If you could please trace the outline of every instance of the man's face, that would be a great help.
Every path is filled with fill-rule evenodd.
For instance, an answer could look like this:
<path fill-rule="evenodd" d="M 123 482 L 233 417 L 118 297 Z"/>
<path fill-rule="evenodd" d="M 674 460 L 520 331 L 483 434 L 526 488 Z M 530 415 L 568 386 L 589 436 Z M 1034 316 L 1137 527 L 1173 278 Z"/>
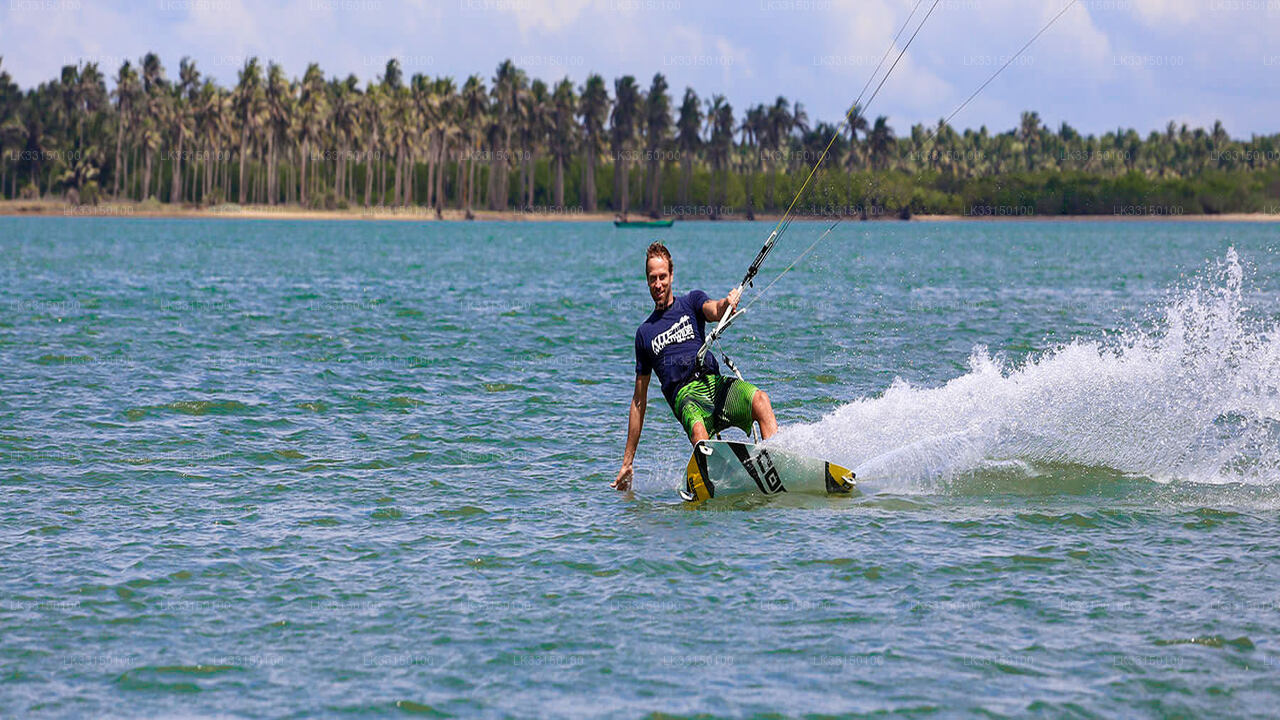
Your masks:
<path fill-rule="evenodd" d="M 672 276 L 668 262 L 663 257 L 651 257 L 647 260 L 646 267 L 647 282 L 652 299 L 657 305 L 664 306 L 670 303 Z"/>

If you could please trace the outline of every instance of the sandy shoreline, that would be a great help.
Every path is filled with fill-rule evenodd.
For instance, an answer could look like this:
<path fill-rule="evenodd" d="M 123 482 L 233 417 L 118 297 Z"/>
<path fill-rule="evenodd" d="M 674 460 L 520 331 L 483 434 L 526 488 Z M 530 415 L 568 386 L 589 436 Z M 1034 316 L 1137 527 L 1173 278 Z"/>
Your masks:
<path fill-rule="evenodd" d="M 177 206 L 127 202 L 74 206 L 57 201 L 3 200 L 0 204 L 0 216 L 122 217 L 216 219 L 335 220 L 467 221 L 462 211 L 447 208 L 439 219 L 433 211 L 423 208 L 362 207 L 345 210 L 310 210 L 295 206 L 249 206 L 227 205 L 209 207 Z M 1280 222 L 1280 213 L 1232 213 L 1215 215 L 1154 215 L 1132 214 L 1056 216 L 918 215 L 911 218 L 911 222 L 1017 222 L 1040 221 L 1067 222 L 1107 221 L 1212 222 Z M 540 209 L 532 212 L 475 210 L 474 221 L 529 222 L 587 222 L 610 223 L 617 218 L 613 212 L 586 213 L 576 210 Z M 705 215 L 664 216 L 663 219 L 675 218 L 683 222 L 705 222 L 711 220 Z M 780 215 L 763 213 L 755 215 L 754 222 L 770 223 L 779 221 Z M 747 221 L 746 215 L 724 215 L 719 219 L 724 222 Z M 797 216 L 798 220 L 829 221 L 833 216 Z M 877 222 L 901 222 L 894 215 L 873 219 Z M 630 220 L 647 220 L 645 215 L 631 214 Z M 848 215 L 845 221 L 858 222 L 860 218 Z"/>

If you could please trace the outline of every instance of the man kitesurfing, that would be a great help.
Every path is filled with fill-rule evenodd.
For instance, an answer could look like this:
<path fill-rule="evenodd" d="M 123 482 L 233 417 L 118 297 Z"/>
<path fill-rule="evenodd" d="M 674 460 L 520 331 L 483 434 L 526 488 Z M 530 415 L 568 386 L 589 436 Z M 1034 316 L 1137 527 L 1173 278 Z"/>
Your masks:
<path fill-rule="evenodd" d="M 695 502 L 736 492 L 757 490 L 764 494 L 809 490 L 848 494 L 854 487 L 854 473 L 843 467 L 821 459 L 803 457 L 782 449 L 708 438 L 731 426 L 750 432 L 753 423 L 758 423 L 764 440 L 776 433 L 776 421 L 768 395 L 743 379 L 726 355 L 725 361 L 737 377 L 721 375 L 711 348 L 742 311 L 737 308 L 743 287 L 749 287 L 772 249 L 791 224 L 797 204 L 853 114 L 870 106 L 941 0 L 934 0 L 863 106 L 860 102 L 924 0 L 918 0 L 848 113 L 836 129 L 739 284 L 724 298 L 714 301 L 699 289 L 678 297 L 673 296 L 674 266 L 669 250 L 656 241 L 646 251 L 646 278 L 655 309 L 635 333 L 636 383 L 629 411 L 628 430 L 622 465 L 610 487 L 622 491 L 630 490 L 633 473 L 632 465 L 642 429 L 651 372 L 657 371 L 666 400 L 695 447 L 686 469 L 686 485 L 679 493 L 684 500 Z M 939 124 L 943 127 L 1078 1 L 1071 0 Z M 759 293 L 764 293 L 840 224 L 839 218 Z M 709 334 L 704 329 L 708 322 L 719 322 Z"/>
<path fill-rule="evenodd" d="M 776 421 L 768 394 L 742 379 L 720 374 L 714 355 L 700 353 L 706 338 L 705 323 L 719 321 L 736 310 L 742 287 L 735 288 L 724 298 L 715 301 L 699 289 L 678 297 L 673 294 L 674 264 L 669 250 L 660 242 L 654 242 L 646 250 L 646 278 L 654 309 L 635 334 L 636 380 L 629 411 L 627 436 L 622 465 L 610 487 L 624 492 L 631 487 L 632 467 L 643 425 L 651 373 L 656 370 L 664 396 L 694 445 L 729 427 L 737 427 L 749 433 L 753 422 L 759 423 L 762 438 L 768 438 L 776 432 Z"/>

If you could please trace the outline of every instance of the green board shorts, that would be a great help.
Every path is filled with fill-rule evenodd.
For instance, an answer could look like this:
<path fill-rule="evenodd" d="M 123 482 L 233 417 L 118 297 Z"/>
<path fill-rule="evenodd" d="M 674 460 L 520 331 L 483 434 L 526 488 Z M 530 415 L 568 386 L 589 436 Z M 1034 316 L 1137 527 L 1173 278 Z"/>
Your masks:
<path fill-rule="evenodd" d="M 750 434 L 752 422 L 752 402 L 758 388 L 748 382 L 724 375 L 709 375 L 684 384 L 676 393 L 674 411 L 688 435 L 692 438 L 694 425 L 701 421 L 709 436 L 713 436 L 729 427 L 737 427 Z"/>

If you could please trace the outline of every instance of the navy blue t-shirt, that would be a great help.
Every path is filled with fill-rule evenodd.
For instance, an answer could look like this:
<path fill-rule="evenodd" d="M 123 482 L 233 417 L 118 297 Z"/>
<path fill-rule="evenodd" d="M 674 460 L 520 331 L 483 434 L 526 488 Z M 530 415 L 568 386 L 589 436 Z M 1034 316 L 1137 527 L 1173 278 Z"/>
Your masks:
<path fill-rule="evenodd" d="M 686 295 L 674 297 L 672 305 L 664 310 L 655 310 L 639 327 L 635 335 L 636 376 L 647 375 L 655 369 L 661 382 L 662 392 L 673 409 L 676 391 L 693 376 L 697 353 L 705 339 L 705 321 L 701 306 L 710 299 L 702 290 L 694 290 Z M 713 354 L 709 352 L 703 360 L 708 374 L 718 374 L 719 369 Z"/>

